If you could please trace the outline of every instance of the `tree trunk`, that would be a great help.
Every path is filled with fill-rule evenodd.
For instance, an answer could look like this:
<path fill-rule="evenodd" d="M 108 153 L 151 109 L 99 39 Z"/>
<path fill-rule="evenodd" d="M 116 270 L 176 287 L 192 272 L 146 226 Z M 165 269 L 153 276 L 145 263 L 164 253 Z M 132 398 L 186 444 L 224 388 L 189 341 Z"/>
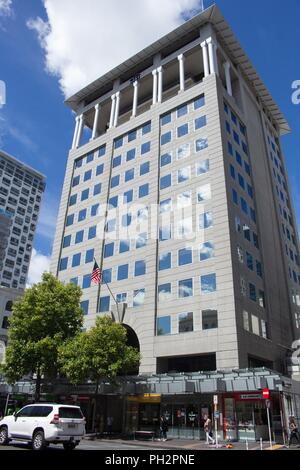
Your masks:
<path fill-rule="evenodd" d="M 41 375 L 40 370 L 38 367 L 37 372 L 35 392 L 35 401 L 37 404 L 40 400 L 41 382 Z"/>

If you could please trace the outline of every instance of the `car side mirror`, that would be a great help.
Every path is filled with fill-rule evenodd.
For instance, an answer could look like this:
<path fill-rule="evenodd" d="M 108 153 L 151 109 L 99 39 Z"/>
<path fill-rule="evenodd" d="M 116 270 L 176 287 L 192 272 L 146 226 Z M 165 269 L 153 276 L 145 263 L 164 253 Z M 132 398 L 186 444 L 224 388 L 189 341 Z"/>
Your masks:
<path fill-rule="evenodd" d="M 16 412 L 14 412 L 13 415 L 15 419 L 15 421 L 16 421 L 18 417 Z"/>

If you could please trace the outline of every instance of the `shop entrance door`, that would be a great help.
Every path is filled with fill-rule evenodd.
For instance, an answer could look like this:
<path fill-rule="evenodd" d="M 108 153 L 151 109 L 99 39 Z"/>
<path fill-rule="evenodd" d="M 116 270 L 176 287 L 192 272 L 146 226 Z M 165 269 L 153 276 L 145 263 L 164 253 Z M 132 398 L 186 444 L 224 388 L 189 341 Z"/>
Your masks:
<path fill-rule="evenodd" d="M 267 413 L 264 400 L 254 402 L 240 401 L 236 402 L 237 430 L 238 440 L 243 441 L 258 441 L 261 437 L 264 441 L 268 439 L 268 434 Z"/>

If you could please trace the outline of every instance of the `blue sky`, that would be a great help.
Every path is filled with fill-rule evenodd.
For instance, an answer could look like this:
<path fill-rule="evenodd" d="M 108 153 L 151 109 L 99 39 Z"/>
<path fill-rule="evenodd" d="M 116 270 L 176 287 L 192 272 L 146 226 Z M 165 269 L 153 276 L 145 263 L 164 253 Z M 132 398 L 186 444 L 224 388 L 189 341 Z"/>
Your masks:
<path fill-rule="evenodd" d="M 35 241 L 35 248 L 45 255 L 50 255 L 55 227 L 55 219 L 63 181 L 67 156 L 74 131 L 74 118 L 69 110 L 64 104 L 64 97 L 59 82 L 59 77 L 49 74 L 45 69 L 45 52 L 38 41 L 36 33 L 26 25 L 29 19 L 39 17 L 47 21 L 47 15 L 42 0 L 12 0 L 13 15 L 0 18 L 0 55 L 1 59 L 0 80 L 5 80 L 7 87 L 7 104 L 0 112 L 0 147 L 4 150 L 40 171 L 47 176 L 47 188 L 41 215 L 41 221 Z M 290 135 L 283 138 L 283 143 L 298 220 L 300 220 L 300 187 L 297 176 L 300 172 L 299 152 L 300 134 L 300 106 L 293 105 L 291 99 L 291 85 L 294 80 L 300 80 L 299 51 L 300 37 L 299 30 L 300 4 L 299 0 L 288 0 L 284 3 L 280 0 L 218 0 L 218 4 L 256 68 L 285 115 L 293 131 Z M 135 48 L 136 53 L 141 48 L 140 41 L 135 40 L 134 34 L 127 55 Z M 149 23 L 145 29 L 150 31 L 156 28 L 155 15 L 149 17 Z M 101 19 L 99 18 L 98 36 L 102 42 L 109 43 L 105 37 L 101 38 Z M 134 24 L 136 37 L 141 36 L 140 22 Z M 125 34 L 128 24 L 124 21 L 120 35 Z M 107 0 L 110 9 L 107 14 L 113 16 L 113 4 Z M 169 3 L 169 0 L 160 0 L 161 5 Z M 205 7 L 214 2 L 205 0 Z M 166 19 L 169 15 L 168 11 L 163 11 Z M 184 0 L 177 0 L 179 5 L 184 4 Z M 149 5 L 149 0 L 140 0 L 141 5 L 145 1 Z M 170 26 L 174 21 L 173 16 L 170 20 Z M 122 0 L 123 6 L 128 0 Z M 50 3 L 57 0 L 46 0 Z M 195 4 L 197 0 L 190 1 Z M 148 34 L 146 40 L 152 35 Z M 67 0 L 61 0 L 61 4 Z"/>

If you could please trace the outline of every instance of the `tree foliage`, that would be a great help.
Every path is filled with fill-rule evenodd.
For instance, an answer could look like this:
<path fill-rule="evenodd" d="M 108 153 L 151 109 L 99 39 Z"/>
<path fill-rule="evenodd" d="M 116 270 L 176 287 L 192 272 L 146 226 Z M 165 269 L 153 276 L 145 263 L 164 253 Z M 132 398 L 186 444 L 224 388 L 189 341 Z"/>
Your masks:
<path fill-rule="evenodd" d="M 77 384 L 86 380 L 90 379 L 98 384 L 101 378 L 106 378 L 113 383 L 119 373 L 125 374 L 133 370 L 139 365 L 140 359 L 140 353 L 134 348 L 127 345 L 127 330 L 121 325 L 116 323 L 108 316 L 97 317 L 96 325 L 89 330 L 79 334 L 74 338 L 66 342 L 59 350 L 59 361 L 62 371 L 73 384 Z"/>
<path fill-rule="evenodd" d="M 27 375 L 36 374 L 37 380 L 37 400 L 39 397 L 41 377 L 49 375 L 55 375 L 57 368 L 58 348 L 68 339 L 72 338 L 81 331 L 83 320 L 83 312 L 80 306 L 81 289 L 73 284 L 64 284 L 51 274 L 45 272 L 41 282 L 26 290 L 24 295 L 21 299 L 14 303 L 12 315 L 9 322 L 9 339 L 6 354 L 6 362 L 2 369 L 8 383 L 14 383 Z"/>

